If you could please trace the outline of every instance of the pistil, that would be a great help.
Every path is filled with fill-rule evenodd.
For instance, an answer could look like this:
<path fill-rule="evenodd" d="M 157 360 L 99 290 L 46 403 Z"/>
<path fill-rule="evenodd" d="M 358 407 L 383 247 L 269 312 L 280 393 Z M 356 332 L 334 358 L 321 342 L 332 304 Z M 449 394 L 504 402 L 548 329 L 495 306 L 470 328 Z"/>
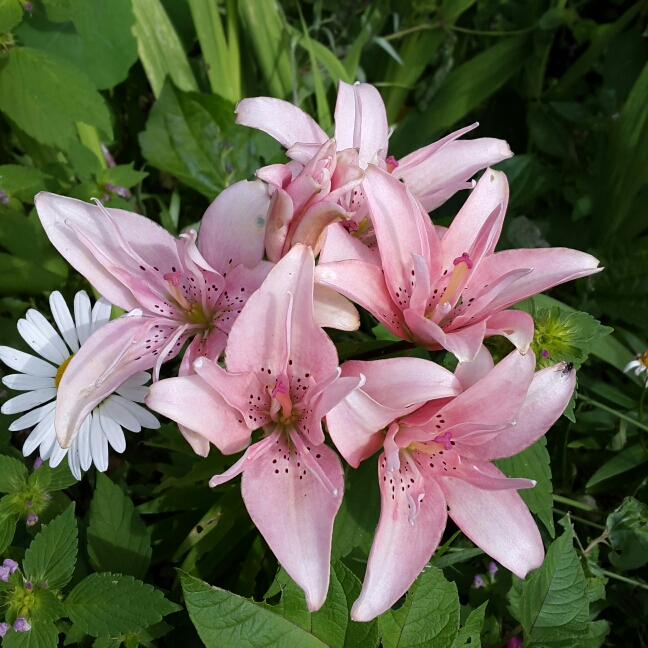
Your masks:
<path fill-rule="evenodd" d="M 163 275 L 164 280 L 166 280 L 169 286 L 169 291 L 178 303 L 185 311 L 190 312 L 192 311 L 192 305 L 182 293 L 179 287 L 182 276 L 182 273 L 178 271 L 174 271 Z"/>

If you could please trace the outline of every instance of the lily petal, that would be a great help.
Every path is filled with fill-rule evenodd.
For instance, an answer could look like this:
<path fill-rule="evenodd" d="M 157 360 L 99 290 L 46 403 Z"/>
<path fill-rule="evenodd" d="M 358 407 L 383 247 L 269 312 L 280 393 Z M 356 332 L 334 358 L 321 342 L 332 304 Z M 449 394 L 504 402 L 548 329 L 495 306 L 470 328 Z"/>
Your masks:
<path fill-rule="evenodd" d="M 532 317 L 527 313 L 523 311 L 509 310 L 505 310 L 490 316 L 486 321 L 486 337 L 496 335 L 500 335 L 505 337 L 514 344 L 520 353 L 527 353 L 534 336 L 534 322 Z"/>
<path fill-rule="evenodd" d="M 474 360 L 470 362 L 459 363 L 454 372 L 464 391 L 473 385 L 483 378 L 487 373 L 493 369 L 494 363 L 492 356 L 486 347 L 482 344 L 478 353 Z"/>

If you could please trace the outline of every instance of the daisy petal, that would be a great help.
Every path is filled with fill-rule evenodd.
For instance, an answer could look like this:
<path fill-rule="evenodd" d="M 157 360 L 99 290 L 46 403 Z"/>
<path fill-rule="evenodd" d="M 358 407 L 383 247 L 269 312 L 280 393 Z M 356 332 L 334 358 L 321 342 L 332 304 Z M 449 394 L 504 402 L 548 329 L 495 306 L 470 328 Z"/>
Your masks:
<path fill-rule="evenodd" d="M 110 445 L 117 453 L 123 453 L 126 448 L 126 440 L 122 428 L 111 416 L 103 404 L 97 409 L 101 422 L 101 426 Z"/>
<path fill-rule="evenodd" d="M 101 425 L 100 416 L 95 412 L 92 418 L 90 434 L 90 449 L 93 461 L 98 471 L 105 472 L 108 467 L 108 442 Z"/>
<path fill-rule="evenodd" d="M 123 385 L 115 391 L 116 393 L 131 401 L 143 403 L 145 399 L 149 392 L 149 386 L 135 386 L 127 387 Z"/>
<path fill-rule="evenodd" d="M 149 429 L 157 429 L 161 426 L 158 420 L 150 411 L 133 402 L 116 394 L 112 394 L 111 399 L 115 400 L 132 414 L 142 427 Z"/>
<path fill-rule="evenodd" d="M 106 408 L 107 414 L 121 426 L 132 432 L 141 432 L 141 425 L 133 415 L 117 401 L 111 396 L 105 400 L 102 406 Z"/>
<path fill-rule="evenodd" d="M 81 480 L 82 475 L 81 470 L 79 454 L 79 447 L 80 439 L 78 435 L 72 444 L 69 449 L 68 456 L 68 465 L 73 475 L 77 480 Z"/>
<path fill-rule="evenodd" d="M 90 441 L 92 429 L 92 422 L 93 416 L 91 412 L 87 417 L 82 424 L 78 435 L 79 441 L 78 450 L 80 465 L 82 470 L 87 471 L 92 464 L 92 456 L 90 444 Z"/>
<path fill-rule="evenodd" d="M 110 319 L 112 305 L 109 301 L 102 297 L 95 304 L 92 310 L 91 317 L 91 328 L 90 333 L 93 333 L 104 325 L 107 324 Z"/>
<path fill-rule="evenodd" d="M 68 453 L 68 449 L 61 448 L 57 441 L 54 447 L 50 456 L 49 460 L 49 464 L 50 468 L 56 468 L 63 460 Z"/>
<path fill-rule="evenodd" d="M 38 424 L 31 433 L 25 442 L 22 450 L 24 456 L 28 456 L 49 437 L 55 438 L 54 423 L 54 404 L 53 402 L 51 409 L 45 413 Z"/>
<path fill-rule="evenodd" d="M 56 404 L 54 401 L 39 408 L 33 410 L 12 422 L 8 429 L 12 432 L 29 428 L 38 424 L 48 413 L 53 412 Z"/>
<path fill-rule="evenodd" d="M 46 362 L 40 359 L 15 349 L 3 346 L 0 346 L 0 360 L 13 369 L 29 375 L 55 377 L 57 372 L 57 368 Z"/>
<path fill-rule="evenodd" d="M 54 350 L 52 361 L 58 364 L 64 361 L 69 357 L 70 353 L 68 349 L 58 333 L 54 328 L 41 313 L 33 309 L 29 309 L 26 314 L 25 319 L 30 323 L 38 330 L 40 337 L 45 339 L 47 343 L 47 348 Z"/>
<path fill-rule="evenodd" d="M 75 295 L 74 306 L 76 329 L 80 344 L 83 345 L 90 335 L 91 330 L 91 303 L 86 291 L 80 291 Z"/>
<path fill-rule="evenodd" d="M 33 376 L 26 374 L 13 374 L 3 377 L 2 381 L 4 385 L 11 389 L 19 391 L 24 391 L 40 389 L 51 387 L 55 387 L 55 380 L 51 377 Z"/>
<path fill-rule="evenodd" d="M 51 311 L 54 319 L 65 341 L 73 352 L 79 351 L 79 345 L 75 326 L 69 309 L 63 297 L 59 291 L 54 291 L 50 296 L 49 302 Z"/>
<path fill-rule="evenodd" d="M 56 388 L 48 388 L 44 389 L 40 389 L 24 393 L 5 402 L 0 409 L 3 414 L 13 414 L 26 411 L 44 403 L 56 397 L 57 392 Z"/>

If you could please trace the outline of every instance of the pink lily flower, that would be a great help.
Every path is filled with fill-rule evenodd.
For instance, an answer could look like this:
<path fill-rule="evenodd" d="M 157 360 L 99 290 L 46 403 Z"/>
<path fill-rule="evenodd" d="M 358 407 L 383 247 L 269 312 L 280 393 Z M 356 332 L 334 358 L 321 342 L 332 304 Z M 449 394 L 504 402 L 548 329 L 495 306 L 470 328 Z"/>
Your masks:
<path fill-rule="evenodd" d="M 57 401 L 55 427 L 60 444 L 65 448 L 70 445 L 88 413 L 129 377 L 154 366 L 156 379 L 162 362 L 175 356 L 187 340 L 193 338 L 185 354 L 180 374 L 192 373 L 192 361 L 201 354 L 217 358 L 223 350 L 232 325 L 249 297 L 260 285 L 273 265 L 262 260 L 265 217 L 269 201 L 265 187 L 259 182 L 240 182 L 223 191 L 209 207 L 202 221 L 200 239 L 196 245 L 196 231 L 190 230 L 177 239 L 148 218 L 118 209 L 111 209 L 48 193 L 40 193 L 34 201 L 42 223 L 55 248 L 108 300 L 133 314 L 114 321 L 98 330 L 72 359 L 60 383 Z M 182 431 L 199 455 L 209 451 L 209 443 L 189 430 Z"/>
<path fill-rule="evenodd" d="M 504 335 L 522 352 L 526 352 L 533 337 L 533 319 L 523 311 L 504 310 L 517 302 L 561 283 L 598 272 L 598 260 L 586 253 L 565 248 L 547 248 L 494 251 L 502 229 L 508 199 L 508 185 L 505 174 L 488 168 L 448 229 L 436 228 L 406 187 L 393 176 L 373 165 L 368 165 L 363 184 L 376 234 L 382 267 L 375 255 L 339 228 L 330 232 L 332 240 L 317 268 L 316 281 L 336 290 L 367 309 L 395 335 L 429 349 L 443 348 L 454 353 L 462 363 L 475 359 L 485 336 Z"/>
<path fill-rule="evenodd" d="M 298 244 L 270 272 L 259 290 L 251 296 L 231 331 L 225 351 L 225 370 L 212 360 L 202 357 L 193 363 L 198 375 L 163 380 L 153 385 L 146 400 L 149 407 L 225 447 L 246 446 L 254 429 L 263 428 L 265 437 L 248 448 L 243 456 L 225 473 L 213 477 L 209 485 L 217 486 L 242 473 L 242 495 L 251 517 L 281 564 L 304 591 L 309 610 L 318 610 L 325 600 L 328 589 L 333 522 L 342 500 L 344 478 L 341 463 L 335 452 L 325 445 L 321 418 L 364 381 L 361 377 L 341 378 L 335 345 L 315 321 L 313 307 L 314 256 L 311 249 Z"/>
<path fill-rule="evenodd" d="M 459 366 L 456 373 L 465 391 L 456 397 L 429 401 L 414 412 L 386 423 L 385 408 L 398 411 L 403 402 L 401 392 L 411 384 L 407 374 L 367 367 L 369 362 L 344 363 L 342 376 L 367 375 L 366 384 L 330 412 L 326 419 L 331 436 L 343 456 L 354 466 L 372 451 L 377 433 L 383 440 L 378 470 L 381 499 L 381 515 L 372 546 L 361 594 L 352 608 L 351 617 L 357 621 L 369 621 L 391 607 L 406 592 L 436 550 L 449 514 L 458 527 L 491 557 L 520 577 L 543 564 L 544 550 L 539 531 L 527 507 L 516 490 L 535 486 L 533 480 L 506 478 L 490 461 L 516 454 L 538 440 L 562 414 L 575 387 L 575 371 L 567 372 L 564 363 L 534 373 L 535 361 L 532 350 L 524 356 L 515 350 L 495 367 L 489 353 L 483 346 L 475 362 Z"/>

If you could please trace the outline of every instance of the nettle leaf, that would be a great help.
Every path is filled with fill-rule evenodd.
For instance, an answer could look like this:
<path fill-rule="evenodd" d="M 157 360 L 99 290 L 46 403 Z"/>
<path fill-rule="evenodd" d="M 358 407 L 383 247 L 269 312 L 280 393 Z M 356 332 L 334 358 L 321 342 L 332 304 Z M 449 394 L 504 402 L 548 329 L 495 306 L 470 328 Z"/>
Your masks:
<path fill-rule="evenodd" d="M 425 646 L 431 648 L 446 648 L 452 645 L 458 633 L 459 621 L 459 603 L 456 585 L 447 581 L 441 570 L 429 566 L 420 575 L 410 589 L 402 606 L 396 610 L 388 610 L 379 617 L 379 624 L 384 648 L 404 648 Z"/>
<path fill-rule="evenodd" d="M 632 497 L 626 497 L 621 506 L 608 516 L 607 525 L 610 542 L 616 551 L 610 554 L 610 561 L 619 569 L 625 570 L 638 568 L 648 563 L 648 506 Z"/>
<path fill-rule="evenodd" d="M 76 519 L 74 515 L 75 506 L 73 502 L 66 510 L 51 522 L 42 528 L 27 550 L 23 562 L 23 572 L 26 578 L 36 586 L 45 583 L 53 590 L 61 589 L 69 582 L 73 574 L 77 556 L 78 534 Z"/>
<path fill-rule="evenodd" d="M 3 514 L 0 510 L 0 553 L 4 552 L 11 543 L 15 535 L 17 524 L 17 518 L 15 514 Z"/>
<path fill-rule="evenodd" d="M 57 648 L 59 631 L 53 622 L 44 622 L 46 623 L 34 624 L 29 632 L 21 632 L 9 631 L 5 637 L 2 644 L 3 648 Z"/>
<path fill-rule="evenodd" d="M 0 493 L 7 493 L 14 492 L 25 486 L 28 476 L 28 471 L 24 464 L 16 459 L 5 455 L 0 455 Z"/>
<path fill-rule="evenodd" d="M 64 602 L 67 615 L 82 631 L 94 637 L 114 637 L 133 632 L 138 632 L 145 628 L 161 621 L 164 616 L 181 609 L 181 607 L 165 599 L 163 593 L 152 586 L 135 579 L 131 576 L 107 573 L 89 575 L 75 586 Z"/>
<path fill-rule="evenodd" d="M 532 645 L 541 645 L 550 648 L 573 646 L 577 639 L 587 634 L 589 625 L 589 604 L 584 573 L 577 554 L 573 546 L 573 529 L 569 525 L 562 535 L 553 542 L 549 548 L 543 564 L 526 582 L 519 601 L 519 610 L 522 625 Z"/>
<path fill-rule="evenodd" d="M 488 602 L 484 602 L 481 606 L 471 612 L 466 620 L 465 624 L 459 631 L 451 648 L 464 648 L 464 646 L 469 646 L 472 648 L 481 648 L 481 632 L 484 622 L 485 613 Z"/>
<path fill-rule="evenodd" d="M 143 156 L 154 166 L 173 175 L 211 200 L 232 182 L 249 177 L 260 163 L 259 156 L 268 161 L 277 156 L 280 149 L 262 133 L 234 125 L 234 104 L 216 95 L 204 95 L 194 92 L 183 92 L 167 80 L 158 100 L 152 109 L 144 132 L 139 135 Z"/>
<path fill-rule="evenodd" d="M 31 48 L 15 47 L 9 50 L 7 62 L 0 68 L 0 109 L 23 130 L 40 143 L 67 149 L 70 141 L 77 139 L 76 121 L 101 128 L 111 139 L 112 130 L 108 111 L 104 101 L 89 79 L 66 60 L 56 55 Z"/>
<path fill-rule="evenodd" d="M 90 507 L 90 522 L 87 533 L 88 541 L 88 552 L 91 564 L 97 572 L 107 571 L 142 578 L 146 574 L 152 553 L 150 533 L 135 510 L 132 501 L 125 495 L 120 487 L 112 482 L 106 475 L 100 472 L 97 476 L 97 486 Z"/>
<path fill-rule="evenodd" d="M 44 181 L 47 176 L 37 169 L 18 165 L 9 164 L 0 166 L 0 188 L 10 197 L 15 197 L 24 202 L 33 203 L 33 199 L 35 194 L 46 189 Z"/>
<path fill-rule="evenodd" d="M 0 33 L 8 32 L 21 22 L 23 15 L 23 7 L 19 0 L 0 0 Z"/>
<path fill-rule="evenodd" d="M 543 436 L 528 448 L 512 457 L 497 460 L 493 463 L 508 477 L 522 477 L 535 480 L 537 482 L 535 487 L 528 489 L 522 489 L 518 491 L 520 495 L 531 511 L 539 517 L 551 535 L 555 536 L 552 507 L 553 503 L 552 495 L 553 491 L 551 467 L 546 438 Z"/>
<path fill-rule="evenodd" d="M 133 169 L 134 163 L 132 162 L 127 165 L 121 165 L 101 170 L 97 175 L 97 183 L 104 185 L 109 183 L 117 187 L 130 188 L 138 184 L 149 175 L 147 172 L 137 171 Z"/>
<path fill-rule="evenodd" d="M 49 483 L 46 489 L 51 492 L 56 491 L 63 490 L 77 483 L 77 480 L 71 472 L 66 460 L 54 468 L 51 468 L 48 461 L 37 470 L 49 473 Z"/>

